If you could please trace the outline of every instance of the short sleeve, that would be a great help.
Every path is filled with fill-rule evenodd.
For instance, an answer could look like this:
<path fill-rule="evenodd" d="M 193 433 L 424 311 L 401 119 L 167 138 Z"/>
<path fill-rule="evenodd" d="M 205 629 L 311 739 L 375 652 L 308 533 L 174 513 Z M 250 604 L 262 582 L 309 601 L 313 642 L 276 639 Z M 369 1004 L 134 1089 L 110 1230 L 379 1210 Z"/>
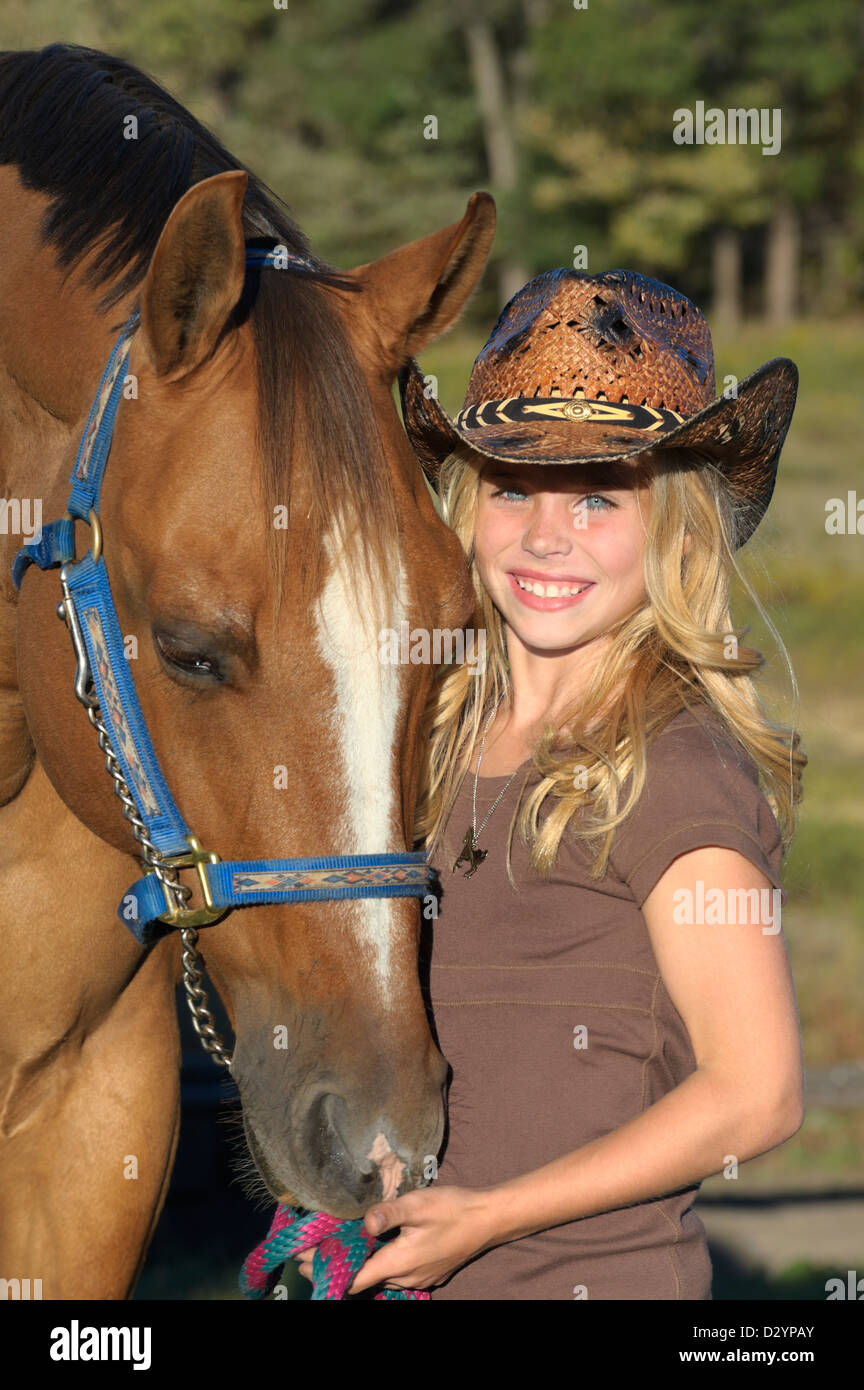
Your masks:
<path fill-rule="evenodd" d="M 700 715 L 698 719 L 688 711 L 672 719 L 648 748 L 646 786 L 634 810 L 617 829 L 610 856 L 610 870 L 630 887 L 639 908 L 673 861 L 682 854 L 708 845 L 736 850 L 756 866 L 781 893 L 781 911 L 787 901 L 781 883 L 782 832 L 761 788 L 756 763 L 724 730 L 715 716 Z"/>

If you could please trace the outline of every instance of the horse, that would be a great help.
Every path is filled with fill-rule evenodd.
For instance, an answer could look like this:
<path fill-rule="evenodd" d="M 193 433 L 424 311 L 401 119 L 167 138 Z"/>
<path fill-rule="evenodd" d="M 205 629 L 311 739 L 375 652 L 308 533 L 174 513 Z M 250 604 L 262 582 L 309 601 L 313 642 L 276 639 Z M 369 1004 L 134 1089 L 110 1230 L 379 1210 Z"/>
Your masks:
<path fill-rule="evenodd" d="M 287 207 L 155 81 L 119 58 L 68 44 L 0 55 L 0 479 L 7 523 L 15 501 L 60 519 L 88 409 L 120 327 L 134 322 L 101 499 L 99 542 L 130 670 L 154 751 L 199 847 L 238 859 L 268 853 L 319 856 L 410 852 L 423 749 L 417 743 L 432 667 L 379 660 L 381 629 L 465 626 L 475 602 L 461 546 L 439 517 L 397 414 L 391 388 L 402 363 L 455 322 L 481 275 L 494 234 L 494 204 L 487 193 L 472 194 L 462 219 L 345 272 L 316 257 Z M 44 1298 L 124 1299 L 133 1293 L 170 1181 L 179 1128 L 179 1042 L 174 993 L 187 965 L 196 1025 L 216 1061 L 229 1060 L 196 984 L 195 938 L 169 928 L 144 945 L 117 918 L 138 851 L 101 742 L 75 695 L 76 666 L 55 568 L 29 565 L 16 588 L 9 571 L 23 540 L 7 526 L 0 555 L 0 1276 L 41 1278 Z M 205 963 L 235 1033 L 231 1065 L 251 1161 L 274 1199 L 347 1218 L 423 1183 L 443 1137 L 446 1065 L 431 1036 L 417 971 L 422 912 L 416 897 L 359 897 L 255 904 L 207 922 Z M 97 540 L 82 517 L 72 524 L 77 557 Z M 281 269 L 247 263 L 255 247 L 286 255 Z M 199 874 L 205 851 L 182 862 Z"/>

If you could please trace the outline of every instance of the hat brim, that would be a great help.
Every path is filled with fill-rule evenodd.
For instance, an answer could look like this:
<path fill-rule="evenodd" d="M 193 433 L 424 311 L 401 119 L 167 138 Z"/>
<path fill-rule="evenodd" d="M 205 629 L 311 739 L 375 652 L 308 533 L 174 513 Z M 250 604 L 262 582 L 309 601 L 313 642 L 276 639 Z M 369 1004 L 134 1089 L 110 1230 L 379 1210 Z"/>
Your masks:
<path fill-rule="evenodd" d="M 404 423 L 410 441 L 427 476 L 434 482 L 443 459 L 462 443 L 491 460 L 538 465 L 587 465 L 595 472 L 598 465 L 632 461 L 654 449 L 697 449 L 713 458 L 725 476 L 738 514 L 740 546 L 754 531 L 772 498 L 781 449 L 790 425 L 797 393 L 798 371 L 794 362 L 783 357 L 770 360 L 739 383 L 735 396 L 722 395 L 680 424 L 662 433 L 605 424 L 550 419 L 541 423 L 507 423 L 460 429 L 435 397 L 426 396 L 426 380 L 414 358 L 407 361 L 399 376 Z"/>

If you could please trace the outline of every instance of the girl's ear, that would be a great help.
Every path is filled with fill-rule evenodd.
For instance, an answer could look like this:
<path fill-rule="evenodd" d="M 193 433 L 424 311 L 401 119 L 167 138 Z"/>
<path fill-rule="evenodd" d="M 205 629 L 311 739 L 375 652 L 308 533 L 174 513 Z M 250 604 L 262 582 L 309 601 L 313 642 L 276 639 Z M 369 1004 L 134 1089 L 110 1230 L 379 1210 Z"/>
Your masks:
<path fill-rule="evenodd" d="M 685 554 L 686 556 L 689 551 L 691 540 L 691 535 L 689 532 L 685 532 L 683 547 L 684 556 Z"/>

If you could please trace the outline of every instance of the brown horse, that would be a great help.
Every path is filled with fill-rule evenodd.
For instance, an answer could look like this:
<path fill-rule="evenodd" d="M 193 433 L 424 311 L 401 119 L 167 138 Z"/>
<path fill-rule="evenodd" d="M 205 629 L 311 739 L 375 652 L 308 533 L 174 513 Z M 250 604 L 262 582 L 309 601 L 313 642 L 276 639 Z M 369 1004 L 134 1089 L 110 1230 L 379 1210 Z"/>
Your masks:
<path fill-rule="evenodd" d="M 474 605 L 461 547 L 438 518 L 396 413 L 390 387 L 402 362 L 455 321 L 481 273 L 495 228 L 489 195 L 474 194 L 461 221 L 343 274 L 312 257 L 312 269 L 246 271 L 245 242 L 257 236 L 308 258 L 309 246 L 283 206 L 152 80 L 117 59 L 66 45 L 0 57 L 0 484 L 4 499 L 41 505 L 44 521 L 63 515 L 77 440 L 118 328 L 137 305 L 140 315 L 102 496 L 104 556 L 144 715 L 158 756 L 186 822 L 225 859 L 410 850 L 419 765 L 418 725 L 432 672 L 422 665 L 382 666 L 377 654 L 381 627 L 462 627 Z M 144 951 L 116 918 L 117 905 L 137 870 L 134 843 L 86 715 L 74 697 L 70 636 L 57 620 L 58 571 L 28 568 L 19 593 L 9 580 L 12 557 L 28 536 L 4 534 L 0 543 L 0 1277 L 42 1279 L 44 1297 L 119 1298 L 133 1290 L 169 1181 L 178 1132 L 177 934 Z M 445 1064 L 430 1036 L 416 969 L 421 915 L 416 900 L 385 898 L 244 908 L 207 929 L 202 948 L 236 1035 L 233 1067 L 251 1154 L 273 1198 L 351 1218 L 381 1197 L 414 1188 L 442 1141 Z M 78 555 L 91 543 L 87 527 L 78 525 Z"/>

